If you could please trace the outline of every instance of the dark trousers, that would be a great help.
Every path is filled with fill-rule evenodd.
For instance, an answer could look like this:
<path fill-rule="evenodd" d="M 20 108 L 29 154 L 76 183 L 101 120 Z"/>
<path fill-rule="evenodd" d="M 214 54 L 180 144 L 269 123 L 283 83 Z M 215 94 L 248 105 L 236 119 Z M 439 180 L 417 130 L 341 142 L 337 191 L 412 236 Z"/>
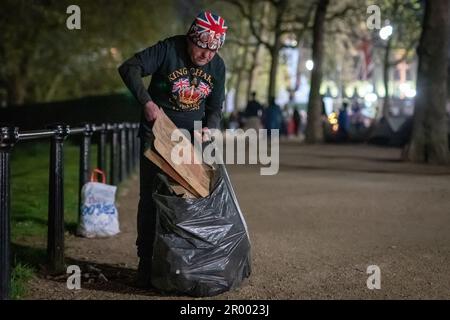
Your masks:
<path fill-rule="evenodd" d="M 156 208 L 152 196 L 156 175 L 160 170 L 157 166 L 144 156 L 145 146 L 143 139 L 141 139 L 140 160 L 140 197 L 138 206 L 137 221 L 137 238 L 136 242 L 137 248 L 137 254 L 140 259 L 151 259 L 153 255 L 153 244 L 155 236 L 156 222 Z"/>

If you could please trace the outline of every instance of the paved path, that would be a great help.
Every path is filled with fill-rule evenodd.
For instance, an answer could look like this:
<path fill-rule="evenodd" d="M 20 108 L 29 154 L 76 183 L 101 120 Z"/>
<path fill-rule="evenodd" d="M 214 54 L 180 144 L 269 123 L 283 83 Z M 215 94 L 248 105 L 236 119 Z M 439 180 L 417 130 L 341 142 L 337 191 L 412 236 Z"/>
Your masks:
<path fill-rule="evenodd" d="M 260 176 L 258 166 L 229 166 L 229 172 L 250 230 L 253 259 L 253 275 L 240 289 L 214 297 L 221 299 L 337 299 L 346 298 L 357 299 L 450 298 L 450 167 L 433 167 L 400 162 L 400 150 L 361 145 L 346 145 L 304 146 L 294 142 L 284 142 L 280 148 L 280 173 L 274 176 Z M 64 279 L 47 279 L 41 275 L 32 280 L 27 298 L 49 299 L 181 299 L 186 297 L 166 296 L 133 288 L 132 283 L 137 263 L 134 245 L 138 182 L 136 175 L 124 184 L 118 197 L 122 234 L 111 239 L 92 240 L 66 236 L 68 262 L 79 265 L 92 276 L 101 272 L 108 280 L 92 277 L 83 281 L 82 290 L 71 291 L 66 288 Z M 381 290 L 368 290 L 366 285 L 368 265 L 378 265 L 381 271 Z"/>

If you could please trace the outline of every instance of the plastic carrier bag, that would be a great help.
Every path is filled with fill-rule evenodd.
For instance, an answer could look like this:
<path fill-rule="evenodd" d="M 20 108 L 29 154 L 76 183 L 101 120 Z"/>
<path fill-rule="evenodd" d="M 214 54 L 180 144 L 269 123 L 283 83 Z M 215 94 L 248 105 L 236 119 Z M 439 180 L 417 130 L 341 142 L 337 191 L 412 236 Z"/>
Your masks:
<path fill-rule="evenodd" d="M 115 203 L 116 186 L 106 184 L 105 174 L 100 169 L 96 169 L 92 172 L 90 181 L 83 186 L 81 192 L 81 201 L 82 201 L 80 222 L 78 228 L 78 234 L 88 238 L 114 236 L 120 232 L 119 227 L 118 212 Z M 98 182 L 96 176 L 97 173 L 102 176 L 102 183 Z"/>
<path fill-rule="evenodd" d="M 210 195 L 204 198 L 190 199 L 177 196 L 171 190 L 167 175 L 157 174 L 157 181 L 153 197 L 155 201 L 157 216 L 157 221 L 152 268 L 152 284 L 158 289 L 165 292 L 172 292 L 194 296 L 213 296 L 237 287 L 251 274 L 250 242 L 246 225 L 224 166 L 215 172 Z"/>

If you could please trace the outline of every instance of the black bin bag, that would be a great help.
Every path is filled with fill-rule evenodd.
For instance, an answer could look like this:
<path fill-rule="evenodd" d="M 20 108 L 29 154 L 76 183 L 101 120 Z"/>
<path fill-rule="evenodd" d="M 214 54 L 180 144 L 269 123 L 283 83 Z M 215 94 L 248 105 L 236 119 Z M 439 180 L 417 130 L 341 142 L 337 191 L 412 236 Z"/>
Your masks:
<path fill-rule="evenodd" d="M 159 174 L 153 195 L 157 210 L 157 221 L 152 268 L 152 284 L 158 289 L 164 292 L 196 296 L 213 296 L 238 287 L 251 273 L 251 261 L 250 242 L 245 221 L 243 217 L 224 165 L 219 165 L 214 175 L 211 192 L 208 197 L 195 199 L 183 198 L 175 195 L 171 190 L 166 175 Z"/>

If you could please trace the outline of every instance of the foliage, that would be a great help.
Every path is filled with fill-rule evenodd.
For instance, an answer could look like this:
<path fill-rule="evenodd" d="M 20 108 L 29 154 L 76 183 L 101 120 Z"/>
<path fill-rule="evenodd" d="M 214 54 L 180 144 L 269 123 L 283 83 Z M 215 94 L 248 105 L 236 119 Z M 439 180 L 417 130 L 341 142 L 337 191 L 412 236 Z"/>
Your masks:
<path fill-rule="evenodd" d="M 110 1 L 102 0 L 97 1 L 81 0 L 76 3 L 81 8 L 81 30 L 69 30 L 66 26 L 66 19 L 70 16 L 65 12 L 71 2 L 67 0 L 41 0 L 37 1 L 19 0 L 5 0 L 0 2 L 0 61 L 0 89 L 7 93 L 10 103 L 43 102 L 73 98 L 88 95 L 110 93 L 124 88 L 117 74 L 117 66 L 126 58 L 135 52 L 148 46 L 161 38 L 181 31 L 173 6 L 174 1 L 168 1 L 163 3 L 159 1 L 127 0 L 116 2 L 112 5 Z M 23 93 L 23 100 L 20 95 L 16 92 Z"/>

